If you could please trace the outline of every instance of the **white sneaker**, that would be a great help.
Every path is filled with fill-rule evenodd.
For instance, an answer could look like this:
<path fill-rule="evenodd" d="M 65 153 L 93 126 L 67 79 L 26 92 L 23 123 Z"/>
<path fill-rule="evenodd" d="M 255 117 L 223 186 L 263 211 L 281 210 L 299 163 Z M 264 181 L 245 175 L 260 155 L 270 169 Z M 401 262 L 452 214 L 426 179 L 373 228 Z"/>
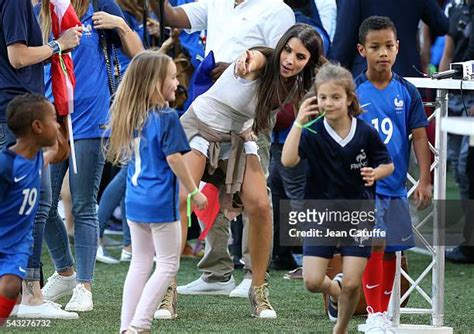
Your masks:
<path fill-rule="evenodd" d="M 9 316 L 11 317 L 15 317 L 17 315 L 19 307 L 19 304 L 15 304 L 12 310 L 11 311 Z"/>
<path fill-rule="evenodd" d="M 96 260 L 103 263 L 108 264 L 118 264 L 120 261 L 112 257 L 106 252 L 102 246 L 98 246 L 96 256 Z"/>
<path fill-rule="evenodd" d="M 372 308 L 370 306 L 368 307 L 367 308 L 368 316 L 366 321 L 365 332 L 367 334 L 385 334 L 387 325 L 386 318 L 383 313 L 379 312 L 374 313 Z"/>
<path fill-rule="evenodd" d="M 62 276 L 55 272 L 52 276 L 48 278 L 46 285 L 42 289 L 42 293 L 45 300 L 54 301 L 64 296 L 72 294 L 72 292 L 76 284 L 76 276 L 75 272 L 72 276 Z"/>
<path fill-rule="evenodd" d="M 231 278 L 226 282 L 215 282 L 209 283 L 204 281 L 201 277 L 194 281 L 186 285 L 177 287 L 178 294 L 189 295 L 229 295 L 231 291 L 235 288 L 235 281 L 232 275 Z"/>
<path fill-rule="evenodd" d="M 93 307 L 92 293 L 85 288 L 83 284 L 77 284 L 74 290 L 73 295 L 68 303 L 65 308 L 65 310 L 70 311 L 76 311 L 80 312 L 91 311 Z"/>
<path fill-rule="evenodd" d="M 252 282 L 252 279 L 243 279 L 241 283 L 234 289 L 230 292 L 229 297 L 233 297 L 248 298 L 249 292 L 250 287 Z"/>
<path fill-rule="evenodd" d="M 34 306 L 27 305 L 21 304 L 18 309 L 17 316 L 19 318 L 34 318 L 57 319 L 70 320 L 79 318 L 78 314 L 73 312 L 68 312 L 61 309 L 61 305 L 50 301 L 45 301 L 43 304 Z"/>
<path fill-rule="evenodd" d="M 123 262 L 130 262 L 132 257 L 132 252 L 130 252 L 124 249 L 122 249 L 120 261 Z"/>

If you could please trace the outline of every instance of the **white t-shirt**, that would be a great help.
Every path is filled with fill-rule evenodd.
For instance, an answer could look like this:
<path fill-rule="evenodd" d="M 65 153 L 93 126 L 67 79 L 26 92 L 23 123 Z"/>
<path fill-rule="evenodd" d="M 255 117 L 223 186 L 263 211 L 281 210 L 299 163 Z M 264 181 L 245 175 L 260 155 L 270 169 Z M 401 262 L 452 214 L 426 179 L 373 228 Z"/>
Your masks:
<path fill-rule="evenodd" d="M 198 96 L 192 104 L 192 108 L 197 117 L 201 121 L 214 130 L 227 133 L 231 132 L 240 133 L 248 129 L 252 126 L 255 114 L 256 104 L 256 93 L 260 80 L 251 81 L 234 76 L 234 63 L 232 63 L 210 89 L 202 95 Z"/>
<path fill-rule="evenodd" d="M 201 1 L 185 4 L 180 6 L 186 13 L 191 24 L 191 29 L 185 31 L 190 33 L 207 29 L 206 48 L 206 56 L 212 49 L 214 53 L 216 62 L 232 62 L 243 52 L 247 49 L 256 46 L 262 46 L 275 47 L 278 41 L 288 28 L 295 23 L 295 17 L 292 9 L 281 0 L 247 0 L 234 8 L 234 0 L 199 0 Z"/>
<path fill-rule="evenodd" d="M 325 29 L 329 36 L 332 42 L 335 34 L 336 27 L 337 11 L 337 7 L 336 0 L 314 0 L 324 29 Z"/>

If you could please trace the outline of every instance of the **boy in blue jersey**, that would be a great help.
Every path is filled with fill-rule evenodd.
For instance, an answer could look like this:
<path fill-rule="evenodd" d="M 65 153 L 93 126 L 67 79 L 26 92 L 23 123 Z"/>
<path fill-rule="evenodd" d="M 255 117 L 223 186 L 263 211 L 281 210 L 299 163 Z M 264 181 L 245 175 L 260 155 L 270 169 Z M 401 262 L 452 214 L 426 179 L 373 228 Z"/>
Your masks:
<path fill-rule="evenodd" d="M 394 252 L 414 247 L 414 241 L 405 183 L 409 163 L 410 151 L 409 135 L 412 134 L 414 149 L 420 172 L 420 179 L 414 194 L 418 208 L 424 208 L 430 203 L 432 196 L 430 169 L 431 160 L 426 130 L 428 123 L 421 99 L 416 87 L 392 71 L 399 48 L 396 29 L 392 21 L 386 17 L 372 16 L 363 21 L 359 29 L 359 38 L 358 51 L 367 61 L 367 71 L 356 78 L 357 92 L 362 108 L 366 111 L 359 117 L 374 126 L 390 153 L 395 166 L 395 171 L 391 176 L 377 183 L 376 191 L 377 217 L 378 227 L 386 229 L 386 239 L 375 244 L 363 278 L 363 286 L 368 307 L 369 315 L 367 322 L 369 326 L 384 327 L 391 323 L 387 320 L 386 313 L 392 289 L 395 272 L 395 261 Z"/>
<path fill-rule="evenodd" d="M 9 315 L 15 304 L 21 288 L 21 281 L 25 278 L 27 265 L 32 246 L 32 229 L 39 198 L 41 173 L 44 164 L 48 162 L 54 155 L 54 150 L 49 151 L 43 156 L 42 147 L 55 145 L 57 139 L 59 126 L 56 120 L 56 113 L 52 104 L 44 96 L 37 94 L 26 94 L 17 97 L 11 101 L 7 108 L 7 124 L 16 137 L 16 143 L 0 152 L 0 326 Z"/>

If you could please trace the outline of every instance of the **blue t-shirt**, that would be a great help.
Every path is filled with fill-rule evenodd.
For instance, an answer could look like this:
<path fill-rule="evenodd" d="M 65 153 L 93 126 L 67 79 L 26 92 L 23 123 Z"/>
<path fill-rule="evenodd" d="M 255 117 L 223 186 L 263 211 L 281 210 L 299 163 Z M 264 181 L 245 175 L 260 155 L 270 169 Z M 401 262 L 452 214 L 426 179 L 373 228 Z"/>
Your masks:
<path fill-rule="evenodd" d="M 179 220 L 179 182 L 167 162 L 166 157 L 175 153 L 184 153 L 190 150 L 187 138 L 181 125 L 177 113 L 171 109 L 164 109 L 151 111 L 140 136 L 135 139 L 135 152 L 128 166 L 127 184 L 125 200 L 127 219 L 135 222 L 150 223 L 173 222 Z"/>
<path fill-rule="evenodd" d="M 0 122 L 6 122 L 6 113 L 7 104 L 16 96 L 26 93 L 44 93 L 43 74 L 43 62 L 16 70 L 12 66 L 9 61 L 8 56 L 7 47 L 13 44 L 19 43 L 31 47 L 43 45 L 40 27 L 34 15 L 31 2 L 30 0 L 0 0 Z"/>
<path fill-rule="evenodd" d="M 407 191 L 405 185 L 409 162 L 409 136 L 412 130 L 418 128 L 425 127 L 429 124 L 423 107 L 421 97 L 415 86 L 410 83 L 401 77 L 394 73 L 391 81 L 385 89 L 381 90 L 375 87 L 368 79 L 364 72 L 355 79 L 357 87 L 356 92 L 361 106 L 366 112 L 358 116 L 373 126 L 378 132 L 383 142 L 387 147 L 395 166 L 395 170 L 393 174 L 382 180 L 377 182 L 377 193 L 388 196 L 407 197 Z"/>
<path fill-rule="evenodd" d="M 299 147 L 299 155 L 301 159 L 307 159 L 307 180 L 305 190 L 305 199 L 375 199 L 375 187 L 366 187 L 360 172 L 361 167 L 376 167 L 381 164 L 387 164 L 391 162 L 390 155 L 378 136 L 377 132 L 363 121 L 353 118 L 350 132 L 346 138 L 341 139 L 325 120 L 314 123 L 310 128 L 317 132 L 316 134 L 304 129 L 302 135 Z"/>
<path fill-rule="evenodd" d="M 88 10 L 81 18 L 81 22 L 84 28 L 82 37 L 79 46 L 72 51 L 72 56 L 76 80 L 76 84 L 74 94 L 74 112 L 72 115 L 72 123 L 75 139 L 82 139 L 101 138 L 103 134 L 108 114 L 110 102 L 110 94 L 105 59 L 100 44 L 98 31 L 93 27 L 92 16 L 94 12 L 92 4 L 90 4 Z M 122 12 L 113 0 L 99 0 L 99 10 L 104 11 L 113 15 L 123 17 Z M 46 96 L 53 102 L 51 77 L 50 72 L 50 66 L 45 66 Z M 118 47 L 120 47 L 120 39 L 115 31 L 111 30 L 107 30 L 107 39 Z"/>
<path fill-rule="evenodd" d="M 6 148 L 0 154 L 0 253 L 16 254 L 17 253 L 30 253 L 33 241 L 32 236 L 32 228 L 39 201 L 41 180 L 41 174 L 43 166 L 43 152 L 40 150 L 33 159 L 27 159 Z"/>

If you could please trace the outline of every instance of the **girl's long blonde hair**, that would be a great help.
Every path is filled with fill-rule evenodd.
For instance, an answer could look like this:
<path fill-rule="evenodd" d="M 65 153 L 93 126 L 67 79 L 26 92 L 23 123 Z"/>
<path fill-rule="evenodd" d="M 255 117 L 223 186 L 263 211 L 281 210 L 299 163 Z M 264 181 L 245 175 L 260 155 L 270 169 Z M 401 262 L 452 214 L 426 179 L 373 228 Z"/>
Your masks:
<path fill-rule="evenodd" d="M 162 108 L 167 104 L 162 94 L 163 84 L 166 78 L 169 64 L 173 61 L 170 57 L 160 52 L 151 50 L 146 50 L 135 56 L 129 65 L 125 74 L 118 88 L 112 105 L 110 111 L 109 121 L 107 127 L 110 137 L 106 149 L 106 158 L 114 164 L 123 164 L 129 161 L 132 155 L 134 146 L 134 138 L 139 135 L 145 124 L 152 108 Z"/>
<path fill-rule="evenodd" d="M 51 25 L 50 2 L 50 0 L 42 0 L 41 6 L 40 17 L 40 24 L 42 32 L 43 43 L 47 43 L 52 30 Z M 79 19 L 85 14 L 89 6 L 89 0 L 71 0 L 71 3 Z"/>

